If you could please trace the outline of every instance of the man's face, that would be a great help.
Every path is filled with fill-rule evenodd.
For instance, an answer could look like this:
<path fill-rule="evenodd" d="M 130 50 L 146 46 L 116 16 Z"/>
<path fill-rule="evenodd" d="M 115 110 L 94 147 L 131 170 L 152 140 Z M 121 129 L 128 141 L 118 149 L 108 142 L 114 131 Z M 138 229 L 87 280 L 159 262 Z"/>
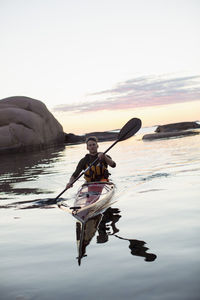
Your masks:
<path fill-rule="evenodd" d="M 88 150 L 90 154 L 96 154 L 97 153 L 98 145 L 95 141 L 89 140 L 87 143 L 87 150 Z"/>

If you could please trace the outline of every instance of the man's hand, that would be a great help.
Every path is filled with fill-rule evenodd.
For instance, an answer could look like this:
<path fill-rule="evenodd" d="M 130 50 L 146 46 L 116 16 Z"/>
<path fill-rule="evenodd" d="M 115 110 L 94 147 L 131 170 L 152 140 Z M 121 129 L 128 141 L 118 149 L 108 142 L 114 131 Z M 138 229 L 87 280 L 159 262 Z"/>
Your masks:
<path fill-rule="evenodd" d="M 69 183 L 67 183 L 66 188 L 67 189 L 71 188 L 72 186 L 73 188 L 73 183 L 72 185 L 69 181 Z"/>
<path fill-rule="evenodd" d="M 101 161 L 105 160 L 105 154 L 101 152 L 98 154 L 98 159 Z"/>
<path fill-rule="evenodd" d="M 73 182 L 75 179 L 72 175 L 69 181 L 66 186 L 66 189 L 68 189 L 72 187 L 73 187 Z"/>
<path fill-rule="evenodd" d="M 105 161 L 109 166 L 114 167 L 116 166 L 116 163 L 110 158 L 105 154 L 101 152 L 98 154 L 99 161 Z"/>

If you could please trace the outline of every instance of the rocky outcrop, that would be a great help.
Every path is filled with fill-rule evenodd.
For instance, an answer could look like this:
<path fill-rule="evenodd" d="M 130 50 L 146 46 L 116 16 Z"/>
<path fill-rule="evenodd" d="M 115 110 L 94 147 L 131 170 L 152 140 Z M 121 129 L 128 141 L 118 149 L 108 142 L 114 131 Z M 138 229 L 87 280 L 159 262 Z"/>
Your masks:
<path fill-rule="evenodd" d="M 177 123 L 174 123 L 158 126 L 155 131 L 155 132 L 159 133 L 162 132 L 166 132 L 181 131 L 185 130 L 192 129 L 200 128 L 200 125 L 196 122 L 181 122 Z"/>
<path fill-rule="evenodd" d="M 85 138 L 84 134 L 83 136 L 72 134 L 74 133 L 65 133 L 65 143 L 68 144 L 76 144 L 83 143 L 85 142 Z"/>
<path fill-rule="evenodd" d="M 181 122 L 179 123 L 173 123 L 160 126 L 157 127 L 155 131 L 157 133 L 148 134 L 144 135 L 143 138 L 145 140 L 151 140 L 164 138 L 177 137 L 192 135 L 195 135 L 200 133 L 198 130 L 187 130 L 190 129 L 196 129 L 200 128 L 200 125 L 196 122 Z"/>
<path fill-rule="evenodd" d="M 18 96 L 14 97 L 11 97 L 0 100 L 0 152 L 12 152 L 32 150 L 48 147 L 51 145 L 59 144 L 64 142 L 64 133 L 61 125 L 48 110 L 46 106 L 41 101 L 26 97 Z"/>
<path fill-rule="evenodd" d="M 85 136 L 86 140 L 89 136 L 96 136 L 99 142 L 108 141 L 112 141 L 117 139 L 118 133 L 110 131 L 106 131 L 104 132 L 95 132 L 87 133 Z"/>
<path fill-rule="evenodd" d="M 161 133 L 147 134 L 143 136 L 143 139 L 146 140 L 151 140 L 164 138 L 177 137 L 193 135 L 199 134 L 199 132 L 189 131 L 179 131 L 175 132 L 165 132 Z"/>
<path fill-rule="evenodd" d="M 99 142 L 108 141 L 112 141 L 117 139 L 118 133 L 110 131 L 107 131 L 103 132 L 94 132 L 88 133 L 84 135 L 75 135 L 71 133 L 69 134 L 65 134 L 65 142 L 68 144 L 74 144 L 81 143 L 85 143 L 86 139 L 90 136 L 96 136 Z"/>

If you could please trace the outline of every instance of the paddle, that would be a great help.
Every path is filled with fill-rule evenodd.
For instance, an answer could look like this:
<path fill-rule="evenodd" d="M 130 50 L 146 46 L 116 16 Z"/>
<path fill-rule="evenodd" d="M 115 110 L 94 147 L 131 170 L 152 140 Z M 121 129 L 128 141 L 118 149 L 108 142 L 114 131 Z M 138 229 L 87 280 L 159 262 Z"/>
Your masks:
<path fill-rule="evenodd" d="M 132 118 L 124 125 L 118 134 L 118 138 L 117 139 L 103 154 L 105 154 L 120 141 L 126 140 L 127 139 L 134 135 L 141 127 L 142 124 L 140 119 L 136 118 Z M 86 172 L 91 168 L 91 166 L 95 164 L 98 160 L 98 157 L 97 159 L 93 161 L 93 162 L 87 169 L 80 173 L 78 177 L 71 183 L 72 185 Z M 55 202 L 67 189 L 66 187 L 55 199 Z"/>

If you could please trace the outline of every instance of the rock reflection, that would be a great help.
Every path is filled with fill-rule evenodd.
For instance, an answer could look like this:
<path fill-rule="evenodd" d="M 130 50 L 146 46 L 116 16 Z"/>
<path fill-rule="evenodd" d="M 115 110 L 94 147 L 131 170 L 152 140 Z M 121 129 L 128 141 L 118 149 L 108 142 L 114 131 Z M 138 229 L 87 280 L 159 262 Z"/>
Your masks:
<path fill-rule="evenodd" d="M 51 148 L 46 150 L 28 153 L 24 153 L 12 154 L 5 155 L 5 154 L 1 155 L 0 166 L 0 192 L 17 195 L 22 194 L 41 194 L 43 190 L 36 188 L 27 188 L 25 189 L 13 188 L 14 184 L 23 182 L 32 181 L 42 174 L 46 173 L 48 168 L 50 168 L 52 163 L 56 161 L 62 155 L 62 151 L 66 148 L 62 146 L 62 147 Z"/>
<path fill-rule="evenodd" d="M 105 211 L 103 215 L 99 215 L 89 220 L 84 224 L 77 222 L 76 225 L 77 246 L 78 250 L 78 264 L 81 265 L 81 259 L 87 256 L 86 252 L 86 248 L 90 243 L 93 237 L 95 236 L 96 232 L 98 232 L 97 239 L 97 243 L 105 243 L 109 241 L 109 236 L 114 236 L 122 240 L 129 241 L 128 249 L 130 249 L 132 255 L 136 256 L 143 257 L 145 261 L 150 262 L 154 261 L 158 257 L 152 253 L 146 253 L 149 248 L 145 247 L 146 242 L 140 240 L 134 239 L 130 239 L 124 238 L 116 234 L 120 230 L 116 227 L 116 223 L 117 223 L 121 217 L 120 212 L 118 208 L 110 208 Z"/>

